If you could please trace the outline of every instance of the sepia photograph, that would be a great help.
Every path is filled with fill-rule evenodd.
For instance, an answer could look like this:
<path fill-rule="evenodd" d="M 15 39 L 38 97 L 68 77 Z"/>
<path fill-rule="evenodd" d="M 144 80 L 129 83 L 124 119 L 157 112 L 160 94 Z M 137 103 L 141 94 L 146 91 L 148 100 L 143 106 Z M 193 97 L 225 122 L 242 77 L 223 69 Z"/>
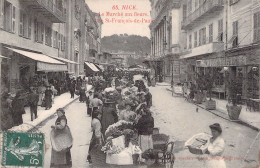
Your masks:
<path fill-rule="evenodd" d="M 0 0 L 0 167 L 7 168 L 158 168 L 260 168 L 260 0 Z"/>

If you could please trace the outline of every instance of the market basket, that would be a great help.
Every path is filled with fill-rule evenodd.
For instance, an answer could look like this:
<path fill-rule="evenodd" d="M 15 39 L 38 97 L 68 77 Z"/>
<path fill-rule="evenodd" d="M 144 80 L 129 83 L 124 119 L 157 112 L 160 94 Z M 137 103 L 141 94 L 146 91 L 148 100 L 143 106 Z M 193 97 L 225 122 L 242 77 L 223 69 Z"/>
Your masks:
<path fill-rule="evenodd" d="M 201 155 L 206 151 L 209 143 L 209 140 L 211 137 L 212 136 L 206 133 L 200 133 L 198 134 L 197 134 L 193 136 L 188 140 L 185 143 L 185 147 L 188 147 L 189 150 L 192 154 Z"/>
<path fill-rule="evenodd" d="M 152 136 L 153 144 L 153 148 L 157 150 L 164 150 L 165 147 L 169 140 L 169 136 L 168 136 L 164 134 L 155 134 L 153 135 Z"/>

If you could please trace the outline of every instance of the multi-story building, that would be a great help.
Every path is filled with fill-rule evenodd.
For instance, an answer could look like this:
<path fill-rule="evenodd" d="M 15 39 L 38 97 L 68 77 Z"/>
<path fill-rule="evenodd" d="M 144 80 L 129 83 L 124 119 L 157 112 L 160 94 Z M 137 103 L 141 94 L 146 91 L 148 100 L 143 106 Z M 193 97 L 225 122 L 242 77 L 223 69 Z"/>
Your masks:
<path fill-rule="evenodd" d="M 187 0 L 182 2 L 182 18 L 181 25 L 184 32 L 183 38 L 185 39 L 183 47 L 183 52 L 180 58 L 185 62 L 186 76 L 186 80 L 190 81 L 194 80 L 195 74 L 197 70 L 202 70 L 203 72 L 204 68 L 197 68 L 196 63 L 198 64 L 202 58 L 211 58 L 222 57 L 220 53 L 224 51 L 225 47 L 224 45 L 227 38 L 225 34 L 227 29 L 226 25 L 227 21 L 227 17 L 226 13 L 228 6 L 224 4 L 224 0 L 206 0 L 208 1 L 200 0 Z"/>
<path fill-rule="evenodd" d="M 67 10 L 66 11 L 68 5 L 67 1 L 58 0 L 53 3 L 51 1 L 37 0 L 31 0 L 27 1 L 21 0 L 1 0 L 0 7 L 0 54 L 8 58 L 9 59 L 3 59 L 1 65 L 1 80 L 2 78 L 1 85 L 2 92 L 14 91 L 18 88 L 25 86 L 29 79 L 37 73 L 43 73 L 63 71 L 67 71 L 67 65 L 75 62 L 68 60 L 67 49 L 67 30 L 66 23 L 68 19 Z M 64 61 L 61 62 L 56 59 L 57 58 Z"/>
<path fill-rule="evenodd" d="M 186 45 L 184 45 L 184 52 L 181 57 L 187 64 L 187 81 L 193 81 L 195 76 L 194 72 L 204 74 L 207 72 L 213 71 L 217 74 L 216 77 L 214 92 L 221 94 L 221 92 L 224 98 L 227 91 L 223 78 L 224 76 L 224 68 L 231 77 L 236 78 L 239 87 L 238 89 L 242 99 L 246 100 L 252 98 L 259 99 L 259 28 L 259 24 L 260 2 L 256 0 L 249 1 L 245 0 L 231 0 L 227 1 L 221 0 L 210 0 L 204 1 L 188 0 L 183 2 L 182 7 L 183 11 L 182 28 L 185 32 Z"/>
<path fill-rule="evenodd" d="M 129 66 L 129 61 L 130 59 L 134 59 L 136 57 L 136 53 L 134 52 L 126 52 L 120 51 L 116 53 L 111 53 L 111 54 L 116 56 L 122 58 L 122 65 L 120 66 L 127 67 Z"/>
<path fill-rule="evenodd" d="M 259 103 L 250 100 L 259 100 L 260 96 L 260 89 L 259 91 L 260 83 L 259 77 L 260 69 L 260 6 L 260 0 L 230 0 L 228 6 L 229 6 L 228 13 L 228 21 L 227 25 L 228 29 L 227 35 L 228 39 L 227 44 L 227 48 L 225 52 L 225 61 L 222 61 L 222 66 L 220 63 L 216 66 L 221 67 L 225 66 L 228 67 L 228 73 L 235 78 L 238 83 L 239 89 L 238 93 L 240 94 L 242 99 L 249 101 L 248 103 L 256 107 L 258 103 L 257 109 L 259 110 Z"/>
<path fill-rule="evenodd" d="M 91 11 L 87 5 L 85 5 L 86 11 L 87 11 L 86 20 L 87 21 L 86 25 L 87 25 L 85 30 L 86 34 L 86 41 L 88 45 L 89 54 L 88 61 L 98 63 L 100 58 L 101 50 L 101 34 L 102 26 L 103 22 L 102 22 L 100 17 L 98 13 L 95 13 Z"/>
<path fill-rule="evenodd" d="M 150 0 L 151 4 L 151 17 L 153 21 L 150 25 L 151 35 L 151 58 L 147 61 L 150 66 L 154 69 L 156 79 L 161 82 L 165 80 L 167 81 L 171 81 L 180 82 L 180 75 L 179 66 L 180 68 L 179 56 L 181 49 L 180 47 L 182 43 L 181 34 L 182 35 L 180 22 L 181 16 L 180 0 Z"/>
<path fill-rule="evenodd" d="M 152 9 L 151 16 L 154 21 L 150 24 L 151 36 L 151 58 L 147 61 L 155 70 L 155 75 L 159 81 L 169 81 L 169 77 L 174 81 L 194 81 L 198 73 L 206 74 L 206 72 L 213 71 L 217 73 L 214 91 L 225 96 L 226 88 L 224 85 L 224 77 L 223 68 L 228 69 L 228 73 L 236 77 L 240 84 L 240 93 L 244 99 L 253 98 L 259 98 L 259 38 L 260 30 L 259 26 L 260 10 L 259 6 L 260 2 L 257 0 L 186 0 L 179 1 L 169 0 L 150 0 Z"/>

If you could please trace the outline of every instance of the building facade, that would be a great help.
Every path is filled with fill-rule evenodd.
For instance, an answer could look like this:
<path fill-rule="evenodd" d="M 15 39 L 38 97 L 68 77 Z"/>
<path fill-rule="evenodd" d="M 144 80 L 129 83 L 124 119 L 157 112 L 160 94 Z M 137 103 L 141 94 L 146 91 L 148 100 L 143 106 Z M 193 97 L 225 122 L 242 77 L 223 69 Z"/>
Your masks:
<path fill-rule="evenodd" d="M 85 6 L 86 12 L 86 27 L 85 31 L 86 35 L 86 43 L 88 47 L 87 48 L 89 57 L 86 59 L 90 62 L 98 63 L 100 62 L 101 52 L 101 36 L 102 26 L 103 22 L 102 22 L 100 17 L 99 14 L 94 12 L 90 10 L 88 6 L 87 5 Z"/>
<path fill-rule="evenodd" d="M 154 66 L 155 74 L 159 79 L 159 81 L 165 81 L 170 82 L 168 78 L 172 72 L 172 80 L 174 83 L 187 81 L 196 83 L 197 74 L 203 74 L 215 72 L 216 76 L 213 91 L 221 95 L 220 98 L 224 98 L 227 91 L 224 79 L 225 73 L 238 81 L 239 88 L 239 93 L 244 100 L 253 99 L 259 99 L 259 35 L 260 2 L 256 0 L 187 0 L 170 2 L 166 0 L 151 0 L 151 7 L 152 5 L 151 15 L 154 22 L 150 25 L 152 45 L 150 64 Z M 174 77 L 174 73 L 176 76 L 179 80 Z"/>
<path fill-rule="evenodd" d="M 30 83 L 35 76 L 48 79 L 68 73 L 77 76 L 84 73 L 84 62 L 89 59 L 91 54 L 90 49 L 94 49 L 97 53 L 101 53 L 100 48 L 101 28 L 102 22 L 98 25 L 95 19 L 98 15 L 93 13 L 88 7 L 84 0 L 0 0 L 0 65 L 1 73 L 0 80 L 1 96 L 11 92 L 15 93 L 19 90 L 28 90 Z M 94 25 L 94 32 L 92 32 L 91 25 Z M 92 42 L 89 36 L 92 36 Z"/>
<path fill-rule="evenodd" d="M 152 9 L 151 12 L 151 16 L 154 21 L 150 24 L 151 36 L 151 58 L 147 62 L 154 70 L 156 79 L 161 82 L 166 81 L 170 82 L 171 81 L 180 82 L 180 73 L 179 69 L 180 65 L 179 58 L 181 52 L 182 36 L 181 25 L 180 21 L 181 17 L 181 8 L 179 0 L 150 0 Z"/>

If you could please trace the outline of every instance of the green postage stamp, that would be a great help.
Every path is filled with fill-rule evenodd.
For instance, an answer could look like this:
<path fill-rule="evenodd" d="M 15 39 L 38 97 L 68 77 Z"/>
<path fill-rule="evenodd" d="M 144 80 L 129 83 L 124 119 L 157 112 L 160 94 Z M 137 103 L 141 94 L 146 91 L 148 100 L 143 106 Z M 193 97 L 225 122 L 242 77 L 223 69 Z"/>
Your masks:
<path fill-rule="evenodd" d="M 44 134 L 40 133 L 25 133 L 7 132 L 3 132 L 2 139 L 2 158 L 1 158 L 3 167 L 4 166 L 24 166 L 39 167 L 43 167 L 44 142 Z"/>

